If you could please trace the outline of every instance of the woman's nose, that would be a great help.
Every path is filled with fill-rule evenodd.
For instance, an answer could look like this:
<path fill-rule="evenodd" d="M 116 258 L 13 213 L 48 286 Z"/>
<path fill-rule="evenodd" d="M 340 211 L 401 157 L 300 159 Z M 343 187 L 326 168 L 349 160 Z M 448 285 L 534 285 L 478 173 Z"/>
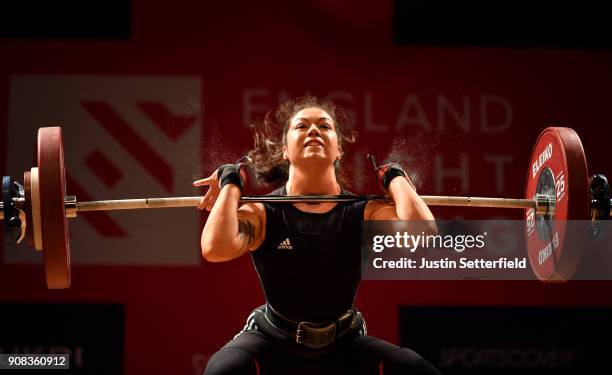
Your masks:
<path fill-rule="evenodd" d="M 315 135 L 320 135 L 320 131 L 316 124 L 312 124 L 307 133 L 308 136 Z"/>

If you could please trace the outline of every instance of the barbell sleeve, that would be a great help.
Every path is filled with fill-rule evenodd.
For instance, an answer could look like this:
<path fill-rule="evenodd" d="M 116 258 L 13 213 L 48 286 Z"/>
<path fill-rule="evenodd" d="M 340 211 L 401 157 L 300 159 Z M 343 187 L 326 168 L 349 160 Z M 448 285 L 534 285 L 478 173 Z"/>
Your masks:
<path fill-rule="evenodd" d="M 201 199 L 198 195 L 193 197 L 152 198 L 133 199 L 111 200 L 91 201 L 77 202 L 77 212 L 97 211 L 116 210 L 144 209 L 151 208 L 165 208 L 188 207 L 194 207 L 198 205 Z"/>

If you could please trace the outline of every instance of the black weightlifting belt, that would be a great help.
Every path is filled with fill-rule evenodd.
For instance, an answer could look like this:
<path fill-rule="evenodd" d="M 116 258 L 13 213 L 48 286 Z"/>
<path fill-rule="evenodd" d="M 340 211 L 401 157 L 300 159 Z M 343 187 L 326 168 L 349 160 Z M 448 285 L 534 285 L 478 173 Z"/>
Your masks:
<path fill-rule="evenodd" d="M 322 323 L 302 322 L 296 322 L 282 315 L 275 310 L 267 303 L 265 310 L 265 316 L 268 320 L 271 323 L 286 334 L 294 339 L 296 343 L 302 344 L 310 348 L 322 348 L 330 344 L 335 340 L 344 334 L 349 331 L 356 317 L 356 311 L 353 309 L 349 310 L 334 321 Z"/>

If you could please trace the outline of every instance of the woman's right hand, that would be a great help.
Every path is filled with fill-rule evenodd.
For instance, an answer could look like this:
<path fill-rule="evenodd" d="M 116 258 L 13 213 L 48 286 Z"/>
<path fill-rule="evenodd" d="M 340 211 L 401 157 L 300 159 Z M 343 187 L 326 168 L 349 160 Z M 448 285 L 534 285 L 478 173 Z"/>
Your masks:
<path fill-rule="evenodd" d="M 218 174 L 218 168 L 208 177 L 203 179 L 197 180 L 193 182 L 193 186 L 197 187 L 202 186 L 209 186 L 209 188 L 205 195 L 201 198 L 200 202 L 197 207 L 200 211 L 201 210 L 205 209 L 210 212 L 215 203 L 220 191 L 219 185 Z"/>

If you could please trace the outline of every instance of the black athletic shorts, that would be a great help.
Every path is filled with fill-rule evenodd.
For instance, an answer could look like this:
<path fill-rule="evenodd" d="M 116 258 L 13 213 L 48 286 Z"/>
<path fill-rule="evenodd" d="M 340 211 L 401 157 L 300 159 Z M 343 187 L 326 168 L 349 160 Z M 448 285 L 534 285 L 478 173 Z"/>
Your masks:
<path fill-rule="evenodd" d="M 412 350 L 399 347 L 380 339 L 367 335 L 365 323 L 359 314 L 362 323 L 327 347 L 319 349 L 312 349 L 296 343 L 289 337 L 269 323 L 263 313 L 264 305 L 254 310 L 248 318 L 244 329 L 220 350 L 210 357 L 204 375 L 233 374 L 359 374 L 411 374 L 420 375 L 439 374 L 438 370 Z"/>

